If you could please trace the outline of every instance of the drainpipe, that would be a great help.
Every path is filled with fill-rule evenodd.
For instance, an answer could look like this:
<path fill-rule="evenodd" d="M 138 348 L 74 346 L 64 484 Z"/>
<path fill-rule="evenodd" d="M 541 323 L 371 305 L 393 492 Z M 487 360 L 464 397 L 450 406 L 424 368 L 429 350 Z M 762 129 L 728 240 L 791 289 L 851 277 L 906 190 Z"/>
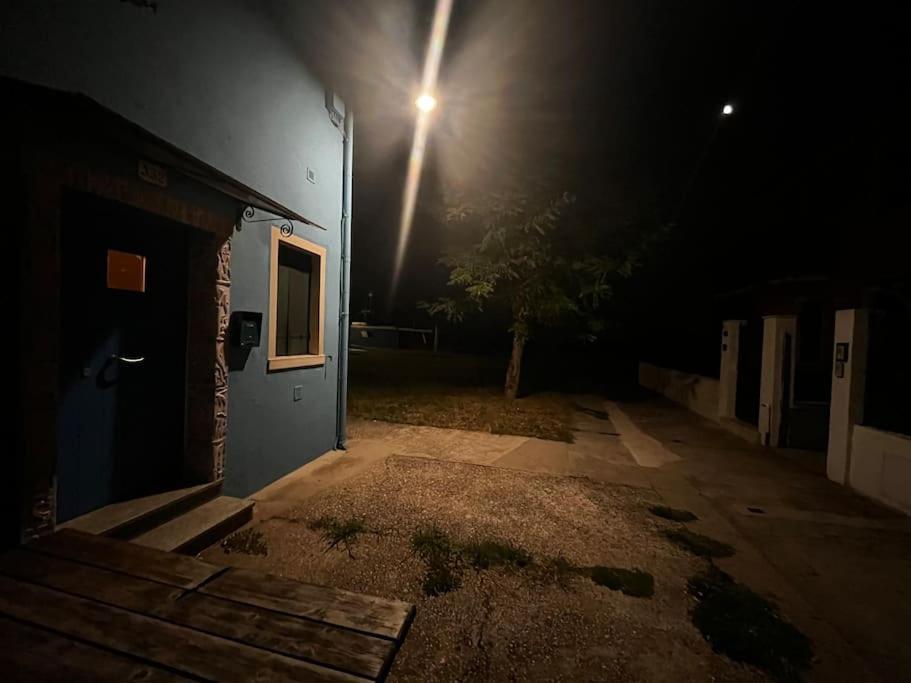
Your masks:
<path fill-rule="evenodd" d="M 347 419 L 348 359 L 349 333 L 349 299 L 350 279 L 352 191 L 353 143 L 353 114 L 346 105 L 344 124 L 344 145 L 342 211 L 341 228 L 341 264 L 339 306 L 339 331 L 337 407 L 337 439 L 336 448 L 345 451 Z"/>

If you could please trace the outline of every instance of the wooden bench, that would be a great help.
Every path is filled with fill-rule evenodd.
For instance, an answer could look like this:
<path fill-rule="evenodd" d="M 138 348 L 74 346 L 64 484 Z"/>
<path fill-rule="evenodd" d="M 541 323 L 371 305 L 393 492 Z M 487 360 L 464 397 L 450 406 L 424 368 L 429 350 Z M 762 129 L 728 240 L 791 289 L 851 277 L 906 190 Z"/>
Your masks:
<path fill-rule="evenodd" d="M 56 681 L 202 679 L 224 681 L 348 681 L 383 680 L 414 616 L 413 605 L 220 565 L 67 529 L 0 556 L 0 669 L 11 674 L 3 680 Z"/>

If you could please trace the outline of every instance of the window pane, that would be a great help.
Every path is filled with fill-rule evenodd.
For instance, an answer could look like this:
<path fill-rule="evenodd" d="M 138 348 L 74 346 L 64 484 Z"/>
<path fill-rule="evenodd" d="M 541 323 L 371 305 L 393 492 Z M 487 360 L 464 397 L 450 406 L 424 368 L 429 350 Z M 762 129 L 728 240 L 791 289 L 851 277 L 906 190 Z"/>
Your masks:
<path fill-rule="evenodd" d="M 278 356 L 293 355 L 302 355 L 310 353 L 310 314 L 312 258 L 310 254 L 282 245 L 279 251 L 279 263 L 278 276 L 276 352 Z"/>

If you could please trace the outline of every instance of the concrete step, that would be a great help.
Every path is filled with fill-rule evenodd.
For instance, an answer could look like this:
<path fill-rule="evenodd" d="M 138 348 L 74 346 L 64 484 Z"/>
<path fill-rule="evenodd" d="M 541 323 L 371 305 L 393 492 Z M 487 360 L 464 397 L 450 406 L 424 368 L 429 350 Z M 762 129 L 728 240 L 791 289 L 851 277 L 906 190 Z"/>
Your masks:
<path fill-rule="evenodd" d="M 86 514 L 60 525 L 60 529 L 72 529 L 96 535 L 101 535 L 123 539 L 133 538 L 176 517 L 181 514 L 218 496 L 223 482 L 219 481 L 165 492 L 144 497 L 112 504 Z"/>
<path fill-rule="evenodd" d="M 194 554 L 211 545 L 229 533 L 240 527 L 251 519 L 254 505 L 253 501 L 225 496 L 220 496 L 132 539 L 133 543 L 166 551 Z"/>

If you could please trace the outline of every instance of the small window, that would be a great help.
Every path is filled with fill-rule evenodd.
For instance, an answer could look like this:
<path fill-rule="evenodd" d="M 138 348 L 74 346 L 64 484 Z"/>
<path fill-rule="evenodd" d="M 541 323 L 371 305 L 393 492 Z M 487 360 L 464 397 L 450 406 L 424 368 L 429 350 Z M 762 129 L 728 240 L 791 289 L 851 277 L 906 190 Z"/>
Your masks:
<path fill-rule="evenodd" d="M 107 288 L 143 293 L 146 289 L 146 257 L 141 255 L 111 249 L 107 250 L 107 265 L 106 282 Z"/>
<path fill-rule="evenodd" d="M 278 228 L 273 227 L 271 245 L 269 345 L 269 370 L 276 370 L 321 365 L 325 361 L 323 340 L 326 251 L 323 247 L 294 236 L 283 236 Z"/>

